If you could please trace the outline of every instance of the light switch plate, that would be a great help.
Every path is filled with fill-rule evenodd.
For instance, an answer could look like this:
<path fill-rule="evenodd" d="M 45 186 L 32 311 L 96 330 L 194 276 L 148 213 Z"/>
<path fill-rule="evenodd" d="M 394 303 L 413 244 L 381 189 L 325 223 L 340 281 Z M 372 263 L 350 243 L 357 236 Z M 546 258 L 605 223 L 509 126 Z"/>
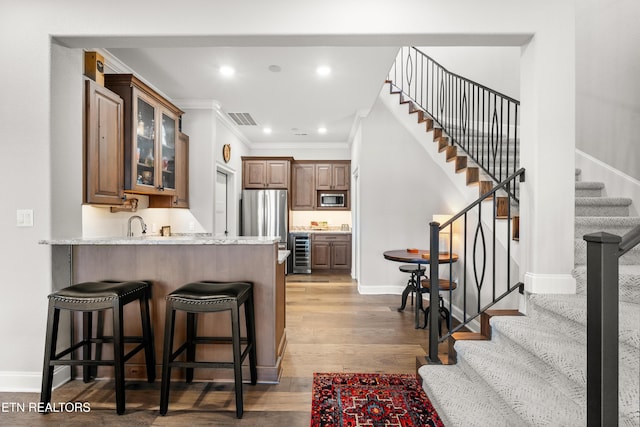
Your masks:
<path fill-rule="evenodd" d="M 33 211 L 32 209 L 17 209 L 17 227 L 34 227 Z"/>

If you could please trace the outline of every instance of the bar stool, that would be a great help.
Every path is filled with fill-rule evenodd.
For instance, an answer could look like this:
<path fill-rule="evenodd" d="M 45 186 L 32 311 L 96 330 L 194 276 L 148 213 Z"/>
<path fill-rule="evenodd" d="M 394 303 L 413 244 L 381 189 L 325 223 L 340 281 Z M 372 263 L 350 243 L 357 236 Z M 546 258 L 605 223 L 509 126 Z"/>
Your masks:
<path fill-rule="evenodd" d="M 445 306 L 442 296 L 439 293 L 438 314 L 439 312 L 438 321 L 439 336 L 443 335 L 441 329 L 443 318 L 449 326 L 451 314 Z M 447 279 L 439 279 L 439 292 L 447 292 L 455 290 L 458 284 L 454 281 L 450 281 Z M 421 293 L 430 293 L 430 280 L 426 279 L 421 281 Z M 429 307 L 424 309 L 425 315 L 425 321 L 422 329 L 426 328 L 430 313 L 430 309 L 432 305 L 430 300 Z"/>
<path fill-rule="evenodd" d="M 167 415 L 172 367 L 186 368 L 186 383 L 192 382 L 194 368 L 234 368 L 236 406 L 236 417 L 243 418 L 243 408 L 242 363 L 248 354 L 251 380 L 251 384 L 255 385 L 257 381 L 257 358 L 255 338 L 255 325 L 253 295 L 253 284 L 249 282 L 225 282 L 203 281 L 186 284 L 166 297 L 166 316 L 164 340 L 160 414 Z M 197 314 L 220 312 L 230 310 L 232 328 L 230 337 L 210 337 L 197 335 Z M 231 344 L 233 349 L 233 362 L 213 361 L 195 361 L 196 347 L 200 344 Z M 187 324 L 186 341 L 174 352 L 173 350 L 175 315 L 177 310 L 187 312 Z M 240 307 L 244 303 L 246 327 L 246 338 L 241 338 L 240 319 Z M 174 360 L 186 350 L 186 361 Z M 246 345 L 241 352 L 241 344 Z"/>
<path fill-rule="evenodd" d="M 401 305 L 396 311 L 403 311 L 405 308 L 408 295 L 411 293 L 411 305 L 413 305 L 413 295 L 416 290 L 417 286 L 417 280 L 424 276 L 426 277 L 425 274 L 426 267 L 422 265 L 418 264 L 408 264 L 402 265 L 399 268 L 401 272 L 410 273 L 410 277 L 405 288 L 402 293 L 402 298 Z"/>
<path fill-rule="evenodd" d="M 60 365 L 83 366 L 83 379 L 86 384 L 96 375 L 98 366 L 114 366 L 115 373 L 116 405 L 118 414 L 122 415 L 125 410 L 125 362 L 144 348 L 148 383 L 155 382 L 155 358 L 153 338 L 149 312 L 149 301 L 151 297 L 151 283 L 144 281 L 102 281 L 80 283 L 60 290 L 49 295 L 49 302 L 41 395 L 41 401 L 45 408 L 51 399 L 54 366 Z M 83 312 L 83 335 L 82 339 L 61 352 L 56 353 L 60 310 L 77 311 Z M 142 328 L 142 336 L 123 336 L 123 308 L 126 304 L 139 300 Z M 104 311 L 109 309 L 113 310 L 113 336 L 104 336 Z M 102 360 L 102 343 L 113 343 L 114 358 L 110 360 Z M 93 312 L 98 312 L 97 335 L 93 337 L 92 324 Z M 136 347 L 125 355 L 125 343 L 139 343 Z M 73 352 L 81 347 L 83 348 L 83 359 L 75 358 Z M 96 344 L 95 360 L 91 356 L 91 345 Z M 61 359 L 70 353 L 71 359 Z M 72 336 L 71 343 L 75 340 Z"/>

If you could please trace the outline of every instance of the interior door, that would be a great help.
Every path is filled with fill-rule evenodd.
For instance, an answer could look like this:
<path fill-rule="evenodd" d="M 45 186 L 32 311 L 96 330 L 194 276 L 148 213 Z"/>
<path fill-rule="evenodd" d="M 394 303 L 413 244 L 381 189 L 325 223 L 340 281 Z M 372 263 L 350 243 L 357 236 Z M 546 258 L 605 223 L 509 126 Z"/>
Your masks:
<path fill-rule="evenodd" d="M 228 234 L 228 218 L 227 195 L 227 175 L 218 171 L 216 179 L 215 196 L 215 234 L 217 235 Z"/>

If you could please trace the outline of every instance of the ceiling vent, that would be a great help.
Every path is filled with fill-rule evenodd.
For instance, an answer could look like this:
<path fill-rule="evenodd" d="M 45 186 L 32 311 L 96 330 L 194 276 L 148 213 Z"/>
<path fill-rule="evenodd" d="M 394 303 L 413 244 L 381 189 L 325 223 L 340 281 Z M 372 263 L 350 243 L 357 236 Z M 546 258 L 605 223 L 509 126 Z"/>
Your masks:
<path fill-rule="evenodd" d="M 257 126 L 257 124 L 254 119 L 253 119 L 249 113 L 228 113 L 229 117 L 239 126 Z"/>

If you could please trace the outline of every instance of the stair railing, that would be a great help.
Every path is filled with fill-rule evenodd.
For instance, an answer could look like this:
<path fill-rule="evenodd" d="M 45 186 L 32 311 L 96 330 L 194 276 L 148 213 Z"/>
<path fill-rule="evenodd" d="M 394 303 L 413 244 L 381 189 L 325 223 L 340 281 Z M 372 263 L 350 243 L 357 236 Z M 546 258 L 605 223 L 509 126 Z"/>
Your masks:
<path fill-rule="evenodd" d="M 587 427 L 617 425 L 618 420 L 619 342 L 619 258 L 632 249 L 640 244 L 640 226 L 637 226 L 622 237 L 604 232 L 588 234 L 583 237 L 587 244 Z"/>
<path fill-rule="evenodd" d="M 451 139 L 452 143 L 460 147 L 487 174 L 496 182 L 501 182 L 518 170 L 519 161 L 518 156 L 519 101 L 449 71 L 415 47 L 402 47 L 399 52 L 389 72 L 388 80 L 417 106 L 428 114 L 434 121 Z M 518 184 L 511 187 L 512 196 L 518 201 Z"/>
<path fill-rule="evenodd" d="M 430 262 L 429 317 L 429 362 L 435 364 L 440 363 L 438 357 L 438 344 L 446 340 L 454 333 L 463 328 L 516 289 L 522 290 L 524 285 L 520 282 L 512 283 L 511 249 L 512 239 L 511 208 L 513 199 L 512 190 L 517 182 L 525 182 L 525 169 L 521 168 L 507 178 L 490 191 L 480 197 L 450 219 L 441 224 L 435 221 L 430 223 L 430 254 L 449 253 L 449 260 L 449 272 L 448 311 L 451 315 L 447 316 L 447 333 L 440 337 L 439 304 L 440 300 L 439 279 L 439 262 Z M 497 222 L 507 219 L 506 235 L 503 244 L 506 262 L 500 264 L 500 272 L 496 258 L 499 243 L 497 239 Z M 453 327 L 453 300 L 454 292 L 452 286 L 455 281 L 458 288 L 462 287 L 462 318 L 459 324 Z M 483 224 L 482 209 L 482 202 L 492 198 L 492 229 Z M 506 218 L 498 217 L 497 198 L 498 191 L 508 194 L 507 213 Z M 471 252 L 468 243 L 470 241 L 469 224 L 474 225 L 468 216 L 477 208 L 477 223 L 474 231 Z M 454 280 L 453 254 L 457 254 L 462 264 L 462 277 Z M 483 292 L 487 284 L 487 268 L 491 268 L 491 289 L 490 296 Z M 504 283 L 498 283 L 496 274 L 505 274 Z M 445 237 L 445 248 L 441 251 L 440 237 Z M 491 265 L 488 265 L 488 250 L 491 250 Z M 472 269 L 473 277 L 468 272 Z M 453 238 L 459 234 L 460 238 Z"/>

